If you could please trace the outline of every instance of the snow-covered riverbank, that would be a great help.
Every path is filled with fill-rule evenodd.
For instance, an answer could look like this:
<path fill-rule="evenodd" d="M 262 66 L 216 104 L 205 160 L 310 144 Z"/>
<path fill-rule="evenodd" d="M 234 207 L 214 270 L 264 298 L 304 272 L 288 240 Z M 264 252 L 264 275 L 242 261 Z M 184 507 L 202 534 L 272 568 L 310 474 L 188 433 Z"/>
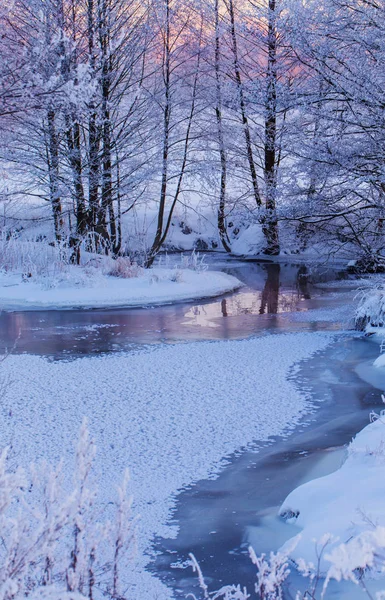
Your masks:
<path fill-rule="evenodd" d="M 331 553 L 343 543 L 346 560 L 351 559 L 351 570 L 372 565 L 364 563 L 368 558 L 366 551 L 359 553 L 360 544 L 356 542 L 364 532 L 373 532 L 377 526 L 385 527 L 384 495 L 385 491 L 385 418 L 379 418 L 359 432 L 348 448 L 346 458 L 341 467 L 331 474 L 311 481 L 297 488 L 287 497 L 280 510 L 280 514 L 290 517 L 289 521 L 300 528 L 301 532 L 295 547 L 290 553 L 290 557 L 297 561 L 301 559 L 316 566 L 320 555 L 320 570 L 324 575 L 331 566 Z M 321 553 L 326 540 L 325 535 L 331 536 Z M 344 566 L 348 572 L 349 565 L 347 561 Z M 292 545 L 290 540 L 284 548 Z"/>
<path fill-rule="evenodd" d="M 233 276 L 217 271 L 197 271 L 186 269 L 155 268 L 139 272 L 138 276 L 127 278 L 112 277 L 97 271 L 90 276 L 86 276 L 83 269 L 72 266 L 71 270 L 55 277 L 27 278 L 17 274 L 0 273 L 0 309 L 7 310 L 56 309 L 118 307 L 139 307 L 173 303 L 217 296 L 237 289 L 242 286 L 241 282 Z"/>
<path fill-rule="evenodd" d="M 375 575 L 376 583 L 371 581 L 370 586 L 380 590 L 385 588 L 383 576 L 384 568 L 383 558 L 385 549 L 385 512 L 384 508 L 385 478 L 385 411 L 378 411 L 371 414 L 371 422 L 357 434 L 346 450 L 346 454 L 339 469 L 325 476 L 311 480 L 293 490 L 288 496 L 280 508 L 280 514 L 289 523 L 298 527 L 299 534 L 286 542 L 282 548 L 283 552 L 288 554 L 301 570 L 317 572 L 328 579 L 345 579 L 358 582 L 357 573 L 366 571 L 370 580 Z M 364 363 L 357 371 L 365 381 L 370 382 L 379 389 L 385 389 L 385 361 L 383 353 L 373 364 Z M 351 591 L 341 587 L 340 598 L 350 598 Z"/>
<path fill-rule="evenodd" d="M 137 555 L 130 576 L 134 598 L 159 599 L 169 598 L 172 593 L 144 570 L 153 535 L 171 536 L 176 532 L 168 524 L 177 491 L 194 481 L 212 476 L 220 469 L 225 457 L 257 440 L 264 441 L 293 427 L 304 413 L 312 409 L 312 404 L 306 393 L 300 392 L 291 376 L 294 365 L 326 347 L 334 339 L 330 334 L 302 333 L 271 336 L 241 341 L 182 344 L 150 348 L 133 353 L 80 359 L 69 362 L 51 362 L 35 356 L 10 356 L 1 365 L 1 377 L 11 382 L 2 403 L 2 427 L 0 433 L 0 446 L 12 445 L 12 462 L 23 465 L 41 458 L 54 461 L 62 455 L 69 469 L 73 460 L 73 447 L 83 415 L 89 416 L 90 433 L 95 437 L 98 449 L 97 459 L 98 479 L 104 502 L 113 491 L 123 469 L 128 465 L 131 469 L 135 512 L 140 514 Z"/>

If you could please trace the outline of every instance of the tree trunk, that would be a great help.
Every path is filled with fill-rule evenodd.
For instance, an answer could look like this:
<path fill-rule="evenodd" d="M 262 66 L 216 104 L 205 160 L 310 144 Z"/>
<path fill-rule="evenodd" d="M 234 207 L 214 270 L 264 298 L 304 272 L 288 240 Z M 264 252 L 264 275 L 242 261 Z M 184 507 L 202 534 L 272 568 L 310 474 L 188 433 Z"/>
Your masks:
<path fill-rule="evenodd" d="M 229 10 L 231 26 L 231 31 L 232 47 L 234 67 L 235 79 L 237 87 L 244 134 L 247 156 L 255 201 L 258 207 L 262 205 L 253 153 L 251 141 L 250 127 L 246 111 L 246 106 L 244 97 L 244 93 L 239 62 L 236 28 L 235 25 L 235 16 L 233 0 L 229 0 Z"/>
<path fill-rule="evenodd" d="M 227 166 L 227 160 L 224 141 L 223 130 L 222 107 L 222 98 L 220 74 L 220 42 L 219 19 L 219 0 L 215 0 L 215 67 L 216 89 L 216 105 L 215 109 L 217 125 L 219 151 L 221 167 L 220 194 L 217 220 L 218 224 L 218 230 L 222 245 L 227 252 L 231 252 L 230 240 L 227 233 L 225 216 L 226 200 Z"/>
<path fill-rule="evenodd" d="M 165 226 L 162 225 L 162 229 L 161 236 L 158 240 L 157 245 L 153 244 L 151 251 L 146 262 L 146 268 L 148 268 L 152 265 L 156 255 L 165 241 L 170 227 L 174 210 L 179 198 L 186 169 L 188 157 L 188 153 L 191 133 L 195 112 L 197 93 L 198 81 L 200 69 L 201 55 L 201 47 L 203 27 L 203 17 L 201 23 L 199 42 L 199 46 L 197 58 L 197 63 L 193 85 L 191 105 L 186 132 L 184 140 L 184 146 L 183 157 L 176 189 Z"/>
<path fill-rule="evenodd" d="M 146 269 L 151 266 L 160 247 L 163 233 L 163 224 L 167 194 L 168 172 L 169 144 L 171 111 L 171 83 L 170 78 L 171 74 L 170 55 L 171 50 L 170 45 L 170 0 L 165 0 L 166 4 L 166 26 L 164 40 L 164 69 L 165 97 L 165 102 L 163 112 L 163 140 L 162 163 L 161 189 L 158 213 L 157 226 L 155 237 L 145 263 Z"/>
<path fill-rule="evenodd" d="M 280 250 L 279 244 L 278 225 L 276 211 L 276 196 L 277 180 L 276 176 L 277 158 L 277 71 L 277 41 L 276 18 L 276 0 L 269 0 L 268 15 L 268 35 L 267 39 L 268 53 L 267 81 L 266 92 L 265 119 L 265 159 L 264 172 L 266 192 L 266 197 L 265 204 L 266 212 L 263 222 L 263 230 L 267 243 L 264 253 L 271 255 L 278 255 Z"/>
<path fill-rule="evenodd" d="M 99 14 L 99 33 L 102 58 L 101 88 L 102 94 L 102 154 L 101 161 L 102 165 L 101 180 L 101 200 L 98 217 L 97 230 L 100 237 L 104 241 L 106 253 L 116 242 L 116 227 L 113 203 L 112 168 L 112 147 L 110 103 L 112 70 L 111 66 L 109 30 L 109 7 L 108 0 L 101 0 L 101 4 Z M 107 214 L 109 221 L 109 228 L 107 222 Z"/>
<path fill-rule="evenodd" d="M 107 224 L 107 212 L 110 222 L 110 226 L 114 227 L 113 197 L 112 188 L 112 172 L 111 141 L 110 117 L 107 105 L 108 101 L 106 101 L 103 112 L 104 120 L 102 134 L 102 162 L 101 185 L 101 203 L 98 216 L 97 231 L 106 244 L 106 251 L 110 241 L 110 235 Z"/>
<path fill-rule="evenodd" d="M 278 314 L 280 278 L 280 264 L 271 264 L 264 267 L 267 272 L 267 277 L 261 297 L 261 304 L 259 314 Z"/>
<path fill-rule="evenodd" d="M 53 109 L 49 109 L 47 117 L 48 123 L 48 150 L 49 156 L 48 161 L 49 175 L 50 197 L 53 215 L 55 236 L 56 241 L 60 242 L 62 238 L 63 221 L 59 182 L 59 145 L 55 121 L 55 113 Z"/>
<path fill-rule="evenodd" d="M 89 163 L 88 180 L 88 227 L 90 232 L 94 232 L 96 228 L 99 206 L 99 187 L 100 165 L 99 151 L 100 147 L 100 128 L 97 123 L 97 111 L 94 99 L 92 99 L 89 105 L 88 142 Z M 97 78 L 95 59 L 95 15 L 94 0 L 88 0 L 87 10 L 88 26 L 88 50 L 91 73 L 93 77 Z"/>
<path fill-rule="evenodd" d="M 87 230 L 87 215 L 86 211 L 84 189 L 83 185 L 82 160 L 81 152 L 80 125 L 74 118 L 67 114 L 65 118 L 66 124 L 66 134 L 68 154 L 72 175 L 74 189 L 76 210 L 76 220 L 77 218 L 76 232 L 78 236 L 84 236 Z"/>

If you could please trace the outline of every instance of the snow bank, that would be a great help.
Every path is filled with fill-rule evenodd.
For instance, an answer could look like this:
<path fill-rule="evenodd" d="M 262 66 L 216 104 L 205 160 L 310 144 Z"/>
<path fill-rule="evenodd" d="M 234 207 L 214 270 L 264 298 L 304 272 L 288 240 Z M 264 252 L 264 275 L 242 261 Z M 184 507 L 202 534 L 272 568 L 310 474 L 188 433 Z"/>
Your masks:
<path fill-rule="evenodd" d="M 381 368 L 385 367 L 385 354 L 382 354 L 374 361 L 373 366 L 374 366 L 378 368 Z"/>
<path fill-rule="evenodd" d="M 126 279 L 104 275 L 97 271 L 94 277 L 86 277 L 81 267 L 71 267 L 69 271 L 55 277 L 28 278 L 22 279 L 21 275 L 1 273 L 0 278 L 0 309 L 10 310 L 25 309 L 93 308 L 112 307 L 135 307 L 179 302 L 220 295 L 237 289 L 243 285 L 234 277 L 221 272 L 200 272 L 187 269 L 177 269 L 155 268 L 142 272 L 139 276 Z"/>
<path fill-rule="evenodd" d="M 359 304 L 355 314 L 355 318 L 356 328 L 360 330 L 364 330 L 375 327 L 381 328 L 385 326 L 385 290 L 384 286 L 380 286 L 363 293 Z"/>
<path fill-rule="evenodd" d="M 266 240 L 262 230 L 261 224 L 255 223 L 240 231 L 238 236 L 231 244 L 231 253 L 238 256 L 247 255 L 255 256 L 256 255 L 261 254 L 266 245 Z"/>
<path fill-rule="evenodd" d="M 12 382 L 1 405 L 0 447 L 10 444 L 12 462 L 20 465 L 43 458 L 53 462 L 61 456 L 70 470 L 74 452 L 73 448 L 83 415 L 89 416 L 90 431 L 98 447 L 96 465 L 99 487 L 103 492 L 102 502 L 107 502 L 126 466 L 130 466 L 135 513 L 141 515 L 138 536 L 138 553 L 129 576 L 132 584 L 131 597 L 163 600 L 171 595 L 161 583 L 145 571 L 151 541 L 154 535 L 170 537 L 176 532 L 167 523 L 172 513 L 175 493 L 195 481 L 213 476 L 223 464 L 222 459 L 258 440 L 264 441 L 287 432 L 312 405 L 307 396 L 299 392 L 290 376 L 296 363 L 325 348 L 334 337 L 323 333 L 299 333 L 286 335 L 274 335 L 242 341 L 192 343 L 148 348 L 137 352 L 57 362 L 30 355 L 10 356 L 1 365 L 1 379 Z"/>
<path fill-rule="evenodd" d="M 384 496 L 385 492 L 385 419 L 380 418 L 363 429 L 355 438 L 347 450 L 347 457 L 341 468 L 327 476 L 313 480 L 295 489 L 286 499 L 280 509 L 280 514 L 289 517 L 289 521 L 302 529 L 295 549 L 291 551 L 290 556 L 301 565 L 303 559 L 317 566 L 318 554 L 328 538 L 328 541 L 322 554 L 320 565 L 321 573 L 325 574 L 333 563 L 341 561 L 341 556 L 350 557 L 354 561 L 364 561 L 367 554 L 361 544 L 367 532 L 374 532 L 375 528 L 385 526 Z M 294 539 L 284 545 L 282 549 L 288 548 Z M 358 566 L 351 563 L 352 570 Z M 346 561 L 345 567 L 347 572 L 349 566 Z"/>

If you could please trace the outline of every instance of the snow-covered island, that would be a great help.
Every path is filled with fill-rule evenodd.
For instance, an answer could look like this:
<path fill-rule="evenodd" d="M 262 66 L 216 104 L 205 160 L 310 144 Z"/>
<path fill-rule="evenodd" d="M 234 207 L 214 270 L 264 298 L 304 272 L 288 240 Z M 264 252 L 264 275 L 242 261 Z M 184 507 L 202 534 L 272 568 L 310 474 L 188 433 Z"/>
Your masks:
<path fill-rule="evenodd" d="M 21 274 L 0 273 L 0 309 L 7 310 L 52 309 L 66 309 L 79 308 L 84 309 L 113 307 L 118 308 L 143 307 L 202 299 L 222 295 L 240 288 L 243 284 L 233 276 L 221 272 L 197 271 L 189 269 L 153 268 L 149 270 L 141 270 L 129 277 L 114 276 L 91 270 L 85 272 L 81 267 L 71 266 L 64 272 L 53 277 L 48 276 L 35 279 Z"/>

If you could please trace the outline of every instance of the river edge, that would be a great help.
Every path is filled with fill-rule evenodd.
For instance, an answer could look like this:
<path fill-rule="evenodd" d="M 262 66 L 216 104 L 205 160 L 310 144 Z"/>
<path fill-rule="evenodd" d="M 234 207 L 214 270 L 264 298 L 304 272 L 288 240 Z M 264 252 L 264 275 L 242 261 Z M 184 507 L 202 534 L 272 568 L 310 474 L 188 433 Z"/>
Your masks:
<path fill-rule="evenodd" d="M 175 541 L 156 540 L 155 548 L 160 554 L 153 565 L 153 573 L 161 573 L 161 579 L 173 589 L 176 598 L 185 598 L 187 593 L 198 593 L 197 581 L 187 566 L 188 552 L 193 552 L 198 560 L 211 590 L 219 589 L 222 585 L 240 583 L 252 591 L 255 578 L 255 568 L 249 563 L 247 548 L 251 543 L 258 554 L 276 550 L 299 530 L 277 519 L 279 507 L 289 493 L 304 482 L 331 473 L 340 467 L 344 459 L 346 447 L 353 437 L 368 424 L 370 410 L 378 410 L 382 403 L 380 391 L 357 375 L 356 368 L 363 363 L 372 363 L 379 353 L 378 341 L 350 332 L 341 332 L 332 348 L 303 365 L 298 374 L 302 389 L 310 390 L 317 381 L 316 411 L 305 417 L 303 423 L 284 439 L 272 440 L 270 445 L 258 449 L 258 454 L 249 453 L 233 457 L 231 465 L 213 482 L 200 482 L 190 490 L 181 493 L 174 519 L 176 525 L 184 524 Z M 341 593 L 331 585 L 329 597 Z M 295 574 L 288 586 L 298 585 L 298 578 Z M 352 591 L 348 585 L 347 598 L 352 598 Z M 237 490 L 234 498 L 233 489 Z"/>

